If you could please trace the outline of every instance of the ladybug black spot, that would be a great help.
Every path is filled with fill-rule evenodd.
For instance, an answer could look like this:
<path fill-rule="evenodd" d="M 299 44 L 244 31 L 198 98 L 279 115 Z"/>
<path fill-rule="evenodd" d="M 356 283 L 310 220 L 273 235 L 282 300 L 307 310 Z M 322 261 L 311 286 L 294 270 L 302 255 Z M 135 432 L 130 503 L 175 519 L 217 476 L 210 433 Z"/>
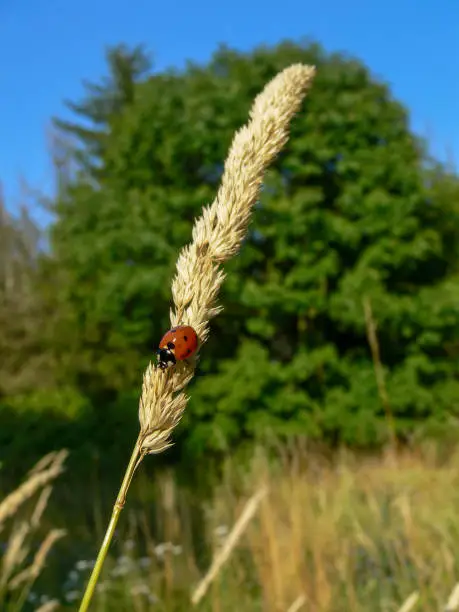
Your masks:
<path fill-rule="evenodd" d="M 168 342 L 167 347 L 171 350 L 175 348 L 175 344 L 172 342 Z"/>
<path fill-rule="evenodd" d="M 192 351 L 190 350 L 192 349 L 188 349 L 186 354 L 189 355 L 190 355 Z"/>
<path fill-rule="evenodd" d="M 185 334 L 184 339 L 186 342 L 188 339 L 188 338 Z"/>

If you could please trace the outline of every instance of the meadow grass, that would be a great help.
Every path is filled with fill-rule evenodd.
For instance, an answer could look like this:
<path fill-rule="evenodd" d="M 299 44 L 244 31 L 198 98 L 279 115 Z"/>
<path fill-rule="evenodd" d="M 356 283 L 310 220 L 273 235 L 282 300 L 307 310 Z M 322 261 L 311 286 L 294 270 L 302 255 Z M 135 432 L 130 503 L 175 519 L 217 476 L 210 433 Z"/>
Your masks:
<path fill-rule="evenodd" d="M 429 452 L 397 453 L 392 443 L 390 453 L 366 458 L 341 451 L 331 459 L 300 447 L 277 448 L 277 459 L 258 451 L 250 465 L 228 461 L 224 477 L 209 501 L 188 500 L 170 475 L 159 480 L 156 507 L 128 508 L 126 522 L 115 531 L 134 473 L 146 455 L 163 452 L 170 444 L 170 437 L 188 402 L 184 390 L 194 373 L 195 356 L 187 363 L 181 362 L 165 373 L 149 366 L 144 376 L 139 408 L 140 431 L 97 559 L 78 559 L 57 592 L 37 594 L 31 588 L 45 568 L 48 553 L 64 532 L 51 528 L 33 555 L 27 540 L 39 526 L 50 495 L 50 482 L 62 472 L 56 458 L 45 458 L 31 473 L 26 482 L 0 504 L 0 530 L 12 522 L 1 561 L 0 586 L 0 611 L 73 609 L 82 596 L 79 612 L 86 612 L 90 604 L 99 612 L 174 610 L 242 611 L 295 612 L 302 609 L 316 612 L 442 610 L 451 612 L 459 607 L 459 530 L 456 518 L 459 508 L 458 455 L 452 454 L 445 463 Z M 248 227 L 266 168 L 287 141 L 289 125 L 311 84 L 315 72 L 313 67 L 294 65 L 279 74 L 254 101 L 249 122 L 234 136 L 216 199 L 195 222 L 192 241 L 179 255 L 172 291 L 171 325 L 192 324 L 198 335 L 200 348 L 208 337 L 210 320 L 221 310 L 216 301 L 224 276 L 221 265 L 238 252 Z M 379 392 L 390 424 L 392 416 L 380 369 L 376 330 L 369 301 L 365 310 L 368 338 L 372 351 Z M 15 520 L 18 509 L 42 488 L 34 511 L 27 519 Z M 81 497 L 72 491 L 81 511 L 84 499 L 90 499 L 87 489 Z M 93 551 L 96 534 L 88 527 Z M 76 527 L 68 533 L 77 545 Z M 115 536 L 116 542 L 109 554 L 109 546 Z"/>
<path fill-rule="evenodd" d="M 34 584 L 44 569 L 49 554 L 56 542 L 66 534 L 64 530 L 51 528 L 42 535 L 42 519 L 51 495 L 55 479 L 62 474 L 67 453 L 65 449 L 45 455 L 30 471 L 22 484 L 0 501 L 0 539 L 2 546 L 0 561 L 0 611 L 5 612 L 20 612 L 26 604 Z M 49 601 L 43 602 L 49 612 L 56 607 L 58 602 Z"/>
<path fill-rule="evenodd" d="M 279 447 L 277 456 L 268 460 L 263 451 L 257 452 L 249 467 L 229 460 L 220 483 L 206 501 L 191 499 L 189 492 L 178 488 L 170 471 L 157 478 L 153 485 L 140 477 L 140 496 L 136 496 L 110 553 L 93 601 L 94 611 L 103 612 L 183 611 L 193 609 L 192 601 L 206 583 L 194 609 L 212 612 L 309 610 L 316 612 L 394 612 L 459 610 L 459 487 L 459 452 L 440 462 L 435 452 L 422 451 L 364 457 L 346 451 L 329 458 L 297 446 L 292 451 Z M 51 600 L 60 600 L 65 609 L 74 609 L 95 560 L 78 559 L 65 581 L 65 590 L 45 594 Z M 143 505 L 139 501 L 144 486 L 155 488 L 156 502 Z M 89 539 L 96 541 L 93 526 L 87 527 Z M 197 514 L 203 521 L 197 528 L 195 522 Z M 69 545 L 76 533 L 69 529 Z M 43 573 L 55 571 L 52 563 Z"/>

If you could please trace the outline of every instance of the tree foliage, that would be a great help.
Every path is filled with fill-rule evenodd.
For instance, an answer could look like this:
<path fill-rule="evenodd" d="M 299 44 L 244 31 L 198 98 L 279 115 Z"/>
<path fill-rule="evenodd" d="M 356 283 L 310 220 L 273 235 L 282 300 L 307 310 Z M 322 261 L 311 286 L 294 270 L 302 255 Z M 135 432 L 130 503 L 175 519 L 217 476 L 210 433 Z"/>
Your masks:
<path fill-rule="evenodd" d="M 40 231 L 24 207 L 18 217 L 12 217 L 0 196 L 0 398 L 14 395 L 34 389 L 52 386 L 53 381 L 50 369 L 51 353 L 43 350 L 41 331 L 45 317 L 44 304 L 37 289 L 38 260 L 40 247 Z"/>
<path fill-rule="evenodd" d="M 274 74 L 293 62 L 314 63 L 318 70 L 313 90 L 293 124 L 290 142 L 267 176 L 242 253 L 227 266 L 228 276 L 221 299 L 226 310 L 213 322 L 211 339 L 202 351 L 200 367 L 191 390 L 191 401 L 181 431 L 181 442 L 194 453 L 231 448 L 271 431 L 277 435 L 300 434 L 334 443 L 373 446 L 387 440 L 387 410 L 392 412 L 397 435 L 404 440 L 414 433 L 451 427 L 459 415 L 458 354 L 459 350 L 458 211 L 458 178 L 428 159 L 422 143 L 410 132 L 408 112 L 393 98 L 387 85 L 374 79 L 362 63 L 337 54 L 327 54 L 320 46 L 288 43 L 243 54 L 222 47 L 205 66 L 189 64 L 184 71 L 149 74 L 138 50 L 110 56 L 108 85 L 92 85 L 87 100 L 71 108 L 93 121 L 89 129 L 74 123 L 70 128 L 83 142 L 79 156 L 91 161 L 53 205 L 55 219 L 50 232 L 51 252 L 42 263 L 42 290 L 55 314 L 46 332 L 58 370 L 56 379 L 90 399 L 95 412 L 101 414 L 139 391 L 142 373 L 168 323 L 170 281 L 178 251 L 190 238 L 193 219 L 215 193 L 232 134 L 246 119 L 253 98 Z M 369 304 L 377 341 L 378 360 L 369 345 L 365 303 Z M 382 374 L 388 407 L 377 384 L 377 371 Z M 118 63 L 113 57 L 137 58 Z"/>
<path fill-rule="evenodd" d="M 124 45 L 119 45 L 112 47 L 108 47 L 105 54 L 109 72 L 108 77 L 104 77 L 100 83 L 82 82 L 86 91 L 86 95 L 80 102 L 66 101 L 66 107 L 79 117 L 85 119 L 85 124 L 55 119 L 55 126 L 59 128 L 62 133 L 73 138 L 76 142 L 76 146 L 73 152 L 76 159 L 87 172 L 96 176 L 102 171 L 97 163 L 104 154 L 111 121 L 122 113 L 124 109 L 134 101 L 136 87 L 136 83 L 149 73 L 151 66 L 151 60 L 141 44 L 131 49 Z M 78 142 L 82 147 L 78 147 Z"/>

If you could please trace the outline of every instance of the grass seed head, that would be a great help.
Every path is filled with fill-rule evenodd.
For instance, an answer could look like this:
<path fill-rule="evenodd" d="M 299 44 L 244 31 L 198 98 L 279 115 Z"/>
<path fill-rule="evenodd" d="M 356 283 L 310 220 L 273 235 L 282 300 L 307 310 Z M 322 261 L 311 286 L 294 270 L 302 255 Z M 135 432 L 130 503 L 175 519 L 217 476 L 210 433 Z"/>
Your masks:
<path fill-rule="evenodd" d="M 175 277 L 172 282 L 173 307 L 170 314 L 172 326 L 189 325 L 195 329 L 201 345 L 208 339 L 210 320 L 223 309 L 217 303 L 217 297 L 225 276 L 220 266 L 239 251 L 243 239 L 247 233 L 253 207 L 258 198 L 266 169 L 288 140 L 290 121 L 298 110 L 313 80 L 316 68 L 296 63 L 279 73 L 256 98 L 251 110 L 249 122 L 235 134 L 225 164 L 220 188 L 212 204 L 205 207 L 193 227 L 191 243 L 183 248 L 178 258 Z M 195 355 L 188 363 L 180 362 L 169 371 L 161 372 L 150 364 L 145 373 L 139 410 L 141 449 L 142 454 L 163 452 L 170 444 L 170 434 L 181 418 L 188 399 L 182 390 L 192 378 L 196 361 Z"/>

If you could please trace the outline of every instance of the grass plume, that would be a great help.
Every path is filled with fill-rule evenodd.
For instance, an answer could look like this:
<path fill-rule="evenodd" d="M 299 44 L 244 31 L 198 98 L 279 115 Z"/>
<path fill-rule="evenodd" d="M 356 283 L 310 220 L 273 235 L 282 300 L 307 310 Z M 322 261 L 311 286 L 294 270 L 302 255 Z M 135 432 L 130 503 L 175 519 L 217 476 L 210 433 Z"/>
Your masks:
<path fill-rule="evenodd" d="M 191 243 L 183 248 L 178 258 L 175 277 L 172 282 L 172 294 L 174 306 L 170 313 L 171 325 L 190 325 L 195 329 L 201 346 L 208 338 L 210 320 L 220 312 L 221 307 L 217 305 L 217 297 L 225 276 L 220 265 L 236 254 L 248 229 L 253 207 L 258 198 L 265 171 L 287 141 L 290 121 L 298 110 L 314 76 L 314 68 L 300 64 L 291 66 L 276 76 L 256 98 L 250 114 L 251 120 L 235 134 L 225 164 L 220 188 L 212 204 L 204 208 L 202 214 L 194 224 Z M 141 430 L 141 454 L 162 452 L 168 446 L 170 434 L 180 419 L 186 406 L 187 397 L 182 390 L 193 376 L 195 359 L 189 364 L 182 362 L 165 375 L 150 365 L 145 374 L 140 404 L 139 415 Z"/>
<path fill-rule="evenodd" d="M 315 67 L 295 63 L 279 73 L 256 98 L 251 109 L 249 122 L 235 134 L 225 163 L 221 184 L 214 202 L 205 208 L 194 224 L 191 243 L 183 248 L 178 258 L 175 278 L 172 282 L 173 307 L 170 314 L 172 325 L 184 324 L 193 326 L 198 336 L 200 347 L 207 340 L 210 320 L 220 312 L 221 307 L 217 305 L 218 294 L 225 277 L 220 265 L 238 252 L 249 225 L 253 207 L 258 198 L 265 171 L 288 140 L 290 123 L 311 85 L 315 72 Z M 188 400 L 184 388 L 193 376 L 197 356 L 188 363 L 179 362 L 177 366 L 165 372 L 158 370 L 150 363 L 144 376 L 139 408 L 140 433 L 126 471 L 98 557 L 79 609 L 84 612 L 88 609 L 121 511 L 124 506 L 127 492 L 136 469 L 145 455 L 159 453 L 170 447 L 170 435 L 180 420 Z"/>

